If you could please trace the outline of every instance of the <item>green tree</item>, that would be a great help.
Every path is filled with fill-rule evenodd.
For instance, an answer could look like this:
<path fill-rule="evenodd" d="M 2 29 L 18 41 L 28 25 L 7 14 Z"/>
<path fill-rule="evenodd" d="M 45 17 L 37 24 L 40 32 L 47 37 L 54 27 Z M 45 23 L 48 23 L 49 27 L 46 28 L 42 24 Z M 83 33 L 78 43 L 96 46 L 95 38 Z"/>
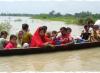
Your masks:
<path fill-rule="evenodd" d="M 57 17 L 61 16 L 63 15 L 59 12 L 54 15 Z"/>
<path fill-rule="evenodd" d="M 54 16 L 55 11 L 53 9 L 50 13 L 49 11 L 49 16 Z"/>

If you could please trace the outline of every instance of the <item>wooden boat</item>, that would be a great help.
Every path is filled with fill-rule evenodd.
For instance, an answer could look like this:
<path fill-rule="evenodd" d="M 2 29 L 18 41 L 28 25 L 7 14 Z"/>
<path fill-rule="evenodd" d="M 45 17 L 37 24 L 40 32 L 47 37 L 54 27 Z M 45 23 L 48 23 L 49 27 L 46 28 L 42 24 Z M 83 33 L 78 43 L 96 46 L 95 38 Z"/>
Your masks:
<path fill-rule="evenodd" d="M 21 48 L 20 49 L 16 48 L 18 49 L 6 50 L 0 50 L 0 56 L 5 56 L 18 55 L 22 55 L 33 54 L 46 53 L 52 52 L 63 51 L 69 51 L 74 50 L 87 49 L 96 47 L 100 47 L 100 42 L 95 42 L 91 43 L 87 43 L 75 44 L 69 44 L 65 46 L 61 46 L 49 47 L 33 48 L 29 48 L 25 49 Z"/>

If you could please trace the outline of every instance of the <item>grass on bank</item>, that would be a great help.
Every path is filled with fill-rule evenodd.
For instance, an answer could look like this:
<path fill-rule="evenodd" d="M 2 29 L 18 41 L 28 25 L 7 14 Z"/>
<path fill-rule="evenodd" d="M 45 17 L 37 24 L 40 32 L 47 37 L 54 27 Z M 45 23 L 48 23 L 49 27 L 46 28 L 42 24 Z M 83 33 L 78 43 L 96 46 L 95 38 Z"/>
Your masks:
<path fill-rule="evenodd" d="M 43 16 L 39 15 L 41 16 L 36 15 L 38 16 L 34 16 L 30 18 L 33 19 L 38 19 L 45 20 L 58 21 L 62 21 L 66 23 L 67 24 L 77 24 L 78 22 L 77 21 L 79 20 L 74 18 L 76 17 L 62 17 L 64 16 L 59 17 L 55 17 Z"/>
<path fill-rule="evenodd" d="M 62 21 L 66 23 L 67 24 L 72 24 L 83 25 L 93 23 L 97 20 L 97 18 L 89 16 L 87 17 L 82 18 L 82 17 L 68 16 L 51 16 L 44 14 L 40 14 L 42 15 L 35 15 L 30 18 L 33 19 L 38 19 L 45 20 L 58 21 Z"/>

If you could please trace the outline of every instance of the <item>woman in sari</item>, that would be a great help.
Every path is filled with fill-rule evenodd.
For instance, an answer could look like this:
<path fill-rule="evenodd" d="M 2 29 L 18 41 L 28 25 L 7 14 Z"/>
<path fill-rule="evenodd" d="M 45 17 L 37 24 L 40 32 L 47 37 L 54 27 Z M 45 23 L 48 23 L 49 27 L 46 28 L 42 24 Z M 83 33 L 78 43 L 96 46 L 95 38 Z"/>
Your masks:
<path fill-rule="evenodd" d="M 51 41 L 48 41 L 45 35 L 47 29 L 46 29 L 42 26 L 43 27 L 39 27 L 36 31 L 32 37 L 30 47 L 41 47 L 49 45 Z"/>

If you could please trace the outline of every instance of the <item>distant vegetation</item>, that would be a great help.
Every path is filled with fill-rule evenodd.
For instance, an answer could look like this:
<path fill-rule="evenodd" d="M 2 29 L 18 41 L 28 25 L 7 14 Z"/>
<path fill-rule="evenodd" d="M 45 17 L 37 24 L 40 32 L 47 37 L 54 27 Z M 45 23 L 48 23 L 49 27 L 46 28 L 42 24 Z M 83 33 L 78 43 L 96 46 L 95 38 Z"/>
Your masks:
<path fill-rule="evenodd" d="M 0 33 L 1 31 L 5 31 L 10 32 L 8 31 L 12 28 L 11 27 L 10 23 L 6 22 L 2 22 L 1 24 L 0 22 Z"/>
<path fill-rule="evenodd" d="M 98 19 L 100 19 L 100 14 L 94 14 L 90 12 L 86 11 L 88 12 L 83 12 L 72 14 L 67 14 L 69 13 L 64 14 L 64 15 L 59 12 L 55 12 L 54 10 L 52 11 L 47 14 L 42 14 L 44 13 L 40 14 L 19 14 L 9 13 L 5 14 L 7 13 L 1 13 L 0 15 L 3 16 L 27 16 L 32 18 L 30 19 L 37 19 L 48 20 L 59 21 L 63 21 L 68 24 L 77 24 L 81 25 L 93 23 Z"/>
<path fill-rule="evenodd" d="M 61 13 L 57 12 L 59 13 L 54 12 L 56 11 L 52 11 L 48 14 L 41 14 L 35 15 L 31 18 L 35 19 L 33 18 L 37 19 L 41 19 L 50 20 L 59 21 L 63 21 L 68 24 L 77 24 L 81 25 L 94 23 L 97 19 L 100 19 L 100 14 L 93 14 L 90 12 L 83 12 L 72 14 L 68 14 L 62 15 Z"/>

